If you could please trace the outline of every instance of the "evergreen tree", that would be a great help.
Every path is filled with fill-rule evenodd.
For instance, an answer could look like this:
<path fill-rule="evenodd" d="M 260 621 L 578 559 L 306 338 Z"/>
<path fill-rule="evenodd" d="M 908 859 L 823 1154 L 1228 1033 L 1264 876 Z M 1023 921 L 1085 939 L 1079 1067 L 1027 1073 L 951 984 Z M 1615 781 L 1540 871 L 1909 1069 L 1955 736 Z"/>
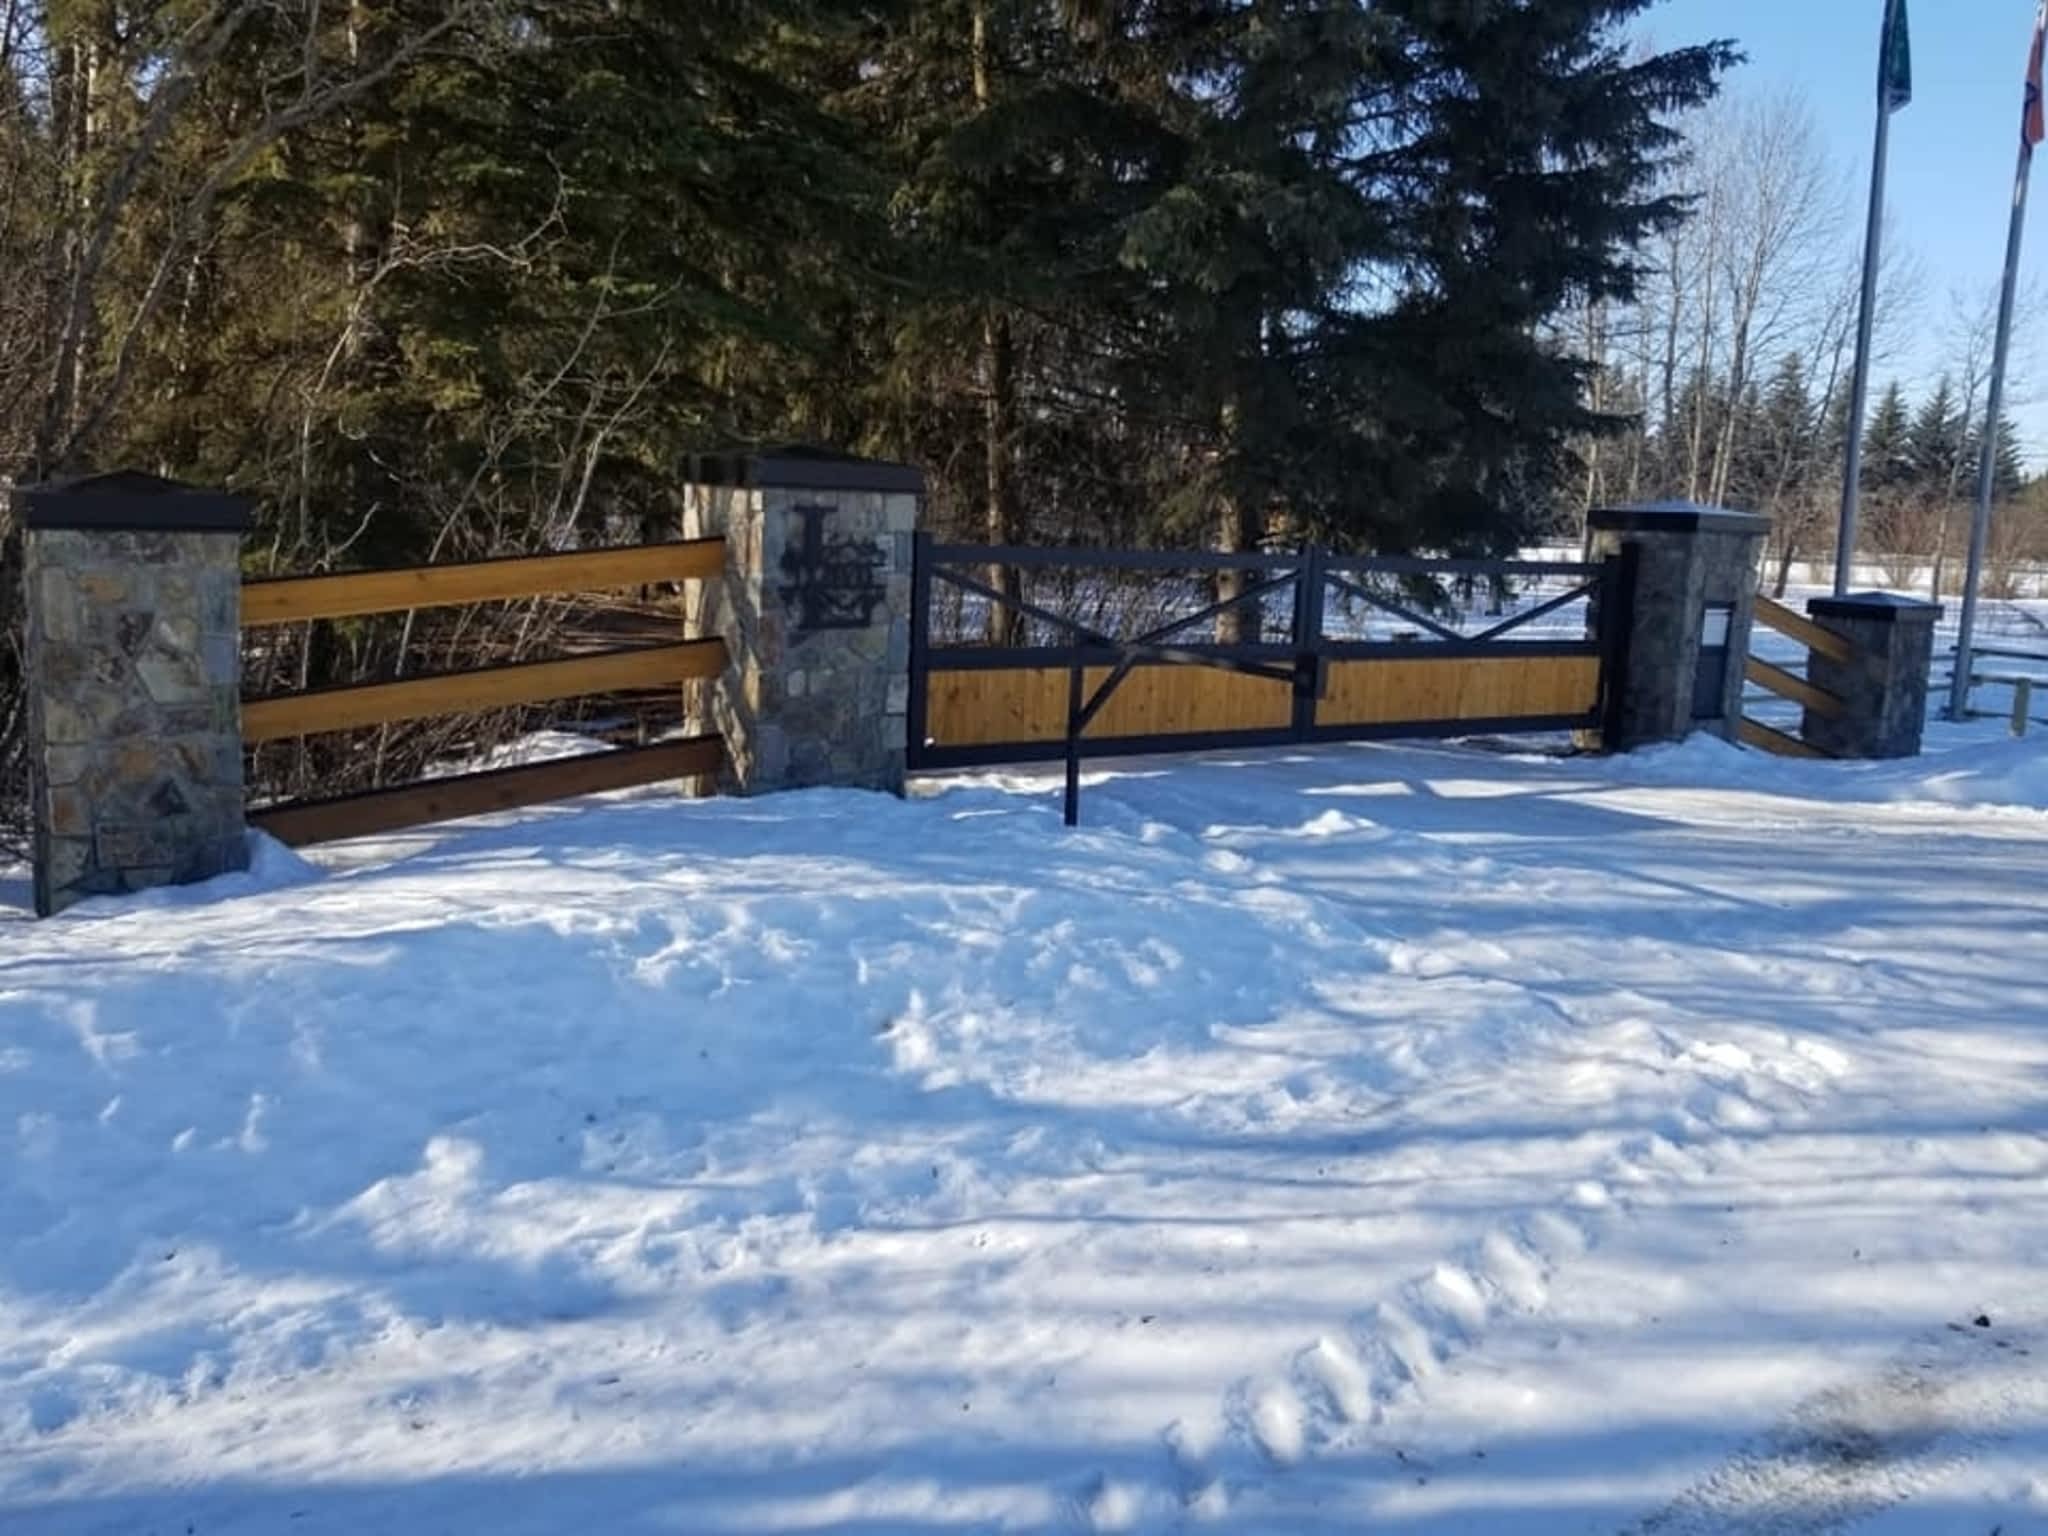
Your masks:
<path fill-rule="evenodd" d="M 1888 384 L 1866 425 L 1862 458 L 1862 475 L 1865 486 L 1874 489 L 1891 489 L 1910 485 L 1914 477 L 1914 467 L 1911 455 L 1909 411 L 1900 385 L 1895 380 Z"/>
<path fill-rule="evenodd" d="M 1844 463 L 1849 436 L 1849 419 L 1850 392 L 1845 382 L 1833 389 L 1822 412 L 1819 441 L 1816 445 L 1816 458 L 1827 465 L 1838 466 Z"/>
<path fill-rule="evenodd" d="M 934 467 L 933 520 L 970 538 L 1001 544 L 1037 539 L 1133 541 L 1157 535 L 1142 519 L 1142 437 L 1104 403 L 1112 391 L 1104 363 L 1145 308 L 1116 259 L 1121 225 L 1133 206 L 1138 169 L 1157 160 L 1159 131 L 1115 91 L 1105 54 L 1050 0 L 911 0 L 899 19 L 844 38 L 833 104 L 855 124 L 891 178 L 885 193 L 899 265 L 893 289 L 870 293 L 852 350 L 875 360 L 867 378 L 849 381 L 875 444 Z M 1014 639 L 1019 616 L 990 605 L 991 639 Z M 1018 591 L 1015 571 L 991 572 L 998 590 Z"/>
<path fill-rule="evenodd" d="M 123 453 L 214 483 L 256 483 L 298 514 L 279 530 L 284 564 L 315 562 L 345 539 L 359 562 L 382 563 L 571 540 L 606 517 L 665 530 L 677 463 L 690 449 L 791 430 L 794 388 L 834 343 L 826 323 L 849 289 L 885 268 L 873 183 L 843 128 L 784 80 L 761 38 L 798 52 L 808 7 L 796 0 L 677 7 L 646 0 L 509 1 L 473 12 L 460 47 L 438 50 L 353 103 L 345 116 L 285 143 L 268 175 L 246 179 L 226 201 L 191 325 L 209 344 L 175 342 L 178 385 L 126 415 Z M 448 7 L 448 0 L 333 8 L 324 41 L 336 60 L 377 60 Z M 247 401 L 250 367 L 273 373 L 268 414 Z M 222 112 L 242 110 L 239 82 L 222 81 Z"/>
<path fill-rule="evenodd" d="M 1775 488 L 1765 447 L 1767 424 L 1764 390 L 1753 377 L 1733 405 L 1732 455 L 1725 498 L 1730 505 L 1751 508 L 1763 506 Z"/>
<path fill-rule="evenodd" d="M 1363 8 L 1297 0 L 1056 5 L 1050 0 L 913 0 L 902 23 L 856 40 L 840 66 L 844 107 L 887 148 L 898 183 L 889 200 L 915 265 L 905 304 L 876 317 L 861 346 L 888 358 L 875 405 L 940 473 L 939 512 L 991 532 L 1025 522 L 1246 549 L 1280 526 L 1368 547 L 1506 548 L 1544 514 L 1571 435 L 1616 426 L 1579 406 L 1583 364 L 1537 338 L 1540 322 L 1565 303 L 1625 291 L 1634 283 L 1633 242 L 1683 216 L 1684 202 L 1649 190 L 1675 139 L 1666 119 L 1708 96 L 1730 53 L 1719 45 L 1631 59 L 1620 32 L 1642 0 L 1457 9 L 1419 0 Z"/>
<path fill-rule="evenodd" d="M 1764 462 L 1763 471 L 1769 486 L 1761 502 L 1767 505 L 1792 488 L 1804 475 L 1812 458 L 1816 428 L 1803 359 L 1797 352 L 1788 352 L 1778 362 L 1764 396 L 1755 442 Z"/>
<path fill-rule="evenodd" d="M 1965 425 L 1948 376 L 1944 374 L 1914 415 L 1905 437 L 1903 452 L 1909 466 L 1911 482 L 1925 494 L 1945 498 L 1953 495 L 1960 484 L 1965 452 Z"/>
<path fill-rule="evenodd" d="M 1445 6 L 1433 0 L 1394 0 L 1368 9 L 1271 0 L 1236 9 L 1185 0 L 1143 8 L 1144 28 L 1126 27 L 1122 73 L 1129 96 L 1155 103 L 1172 143 L 1123 248 L 1155 302 L 1131 389 L 1152 416 L 1176 420 L 1186 441 L 1178 462 L 1199 466 L 1178 504 L 1215 528 L 1221 548 L 1247 547 L 1276 516 L 1354 546 L 1488 550 L 1513 545 L 1544 515 L 1572 434 L 1615 427 L 1580 404 L 1586 364 L 1539 339 L 1539 322 L 1568 303 L 1632 292 L 1635 242 L 1683 217 L 1683 201 L 1652 192 L 1652 180 L 1676 142 L 1665 116 L 1706 99 L 1731 53 L 1719 45 L 1632 58 L 1619 29 L 1645 7 L 1636 0 L 1567 0 L 1542 6 Z"/>
<path fill-rule="evenodd" d="M 1818 419 L 1804 359 L 1794 351 L 1780 357 L 1765 392 L 1751 451 L 1757 488 L 1755 506 L 1771 515 L 1775 566 L 1772 589 L 1781 597 L 1790 579 L 1790 566 L 1802 548 L 1812 543 L 1821 497 L 1817 494 L 1826 481 L 1827 466 L 1823 459 L 1829 426 Z"/>
<path fill-rule="evenodd" d="M 1993 465 L 1994 502 L 2002 504 L 2018 499 L 2029 481 L 2018 447 L 2017 428 L 2009 416 L 2001 416 Z M 1978 484 L 1981 472 L 1981 447 L 1984 434 L 1980 425 L 1969 432 L 1964 447 L 1966 470 L 1963 480 L 1966 496 L 1973 501 L 1978 494 Z"/>

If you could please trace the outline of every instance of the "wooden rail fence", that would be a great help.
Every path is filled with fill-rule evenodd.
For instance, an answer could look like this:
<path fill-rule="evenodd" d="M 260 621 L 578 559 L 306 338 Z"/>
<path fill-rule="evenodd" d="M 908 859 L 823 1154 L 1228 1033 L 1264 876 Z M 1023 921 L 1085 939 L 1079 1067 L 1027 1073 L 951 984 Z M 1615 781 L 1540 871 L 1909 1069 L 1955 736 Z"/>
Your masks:
<path fill-rule="evenodd" d="M 711 639 L 632 647 L 572 658 L 513 663 L 383 682 L 324 688 L 244 701 L 243 736 L 248 745 L 329 732 L 644 688 L 675 686 L 719 675 L 727 661 L 722 641 Z M 241 622 L 246 628 L 535 597 L 577 595 L 719 577 L 724 563 L 723 540 L 708 539 L 476 562 L 245 582 Z M 723 761 L 723 743 L 713 735 L 258 809 L 249 822 L 294 847 L 365 835 L 597 792 L 714 773 Z"/>
<path fill-rule="evenodd" d="M 715 538 L 577 552 L 327 575 L 275 578 L 244 583 L 241 621 L 245 628 L 307 620 L 366 616 L 414 609 L 541 596 L 615 591 L 658 583 L 717 578 L 723 567 L 723 541 Z"/>
<path fill-rule="evenodd" d="M 1854 649 L 1846 639 L 1776 600 L 1759 593 L 1755 599 L 1755 621 L 1836 662 L 1847 663 L 1853 659 Z M 1793 672 L 1752 655 L 1746 659 L 1746 679 L 1775 695 L 1829 718 L 1839 718 L 1847 708 L 1840 697 Z M 1745 744 L 1783 756 L 1827 759 L 1832 754 L 1808 741 L 1745 716 L 1738 723 L 1738 738 Z"/>
<path fill-rule="evenodd" d="M 725 663 L 722 641 L 709 640 L 618 650 L 569 659 L 504 664 L 482 669 L 419 676 L 390 682 L 334 687 L 246 702 L 243 727 L 245 743 L 255 745 L 281 739 L 454 714 L 557 701 L 636 688 L 676 684 L 717 675 Z"/>

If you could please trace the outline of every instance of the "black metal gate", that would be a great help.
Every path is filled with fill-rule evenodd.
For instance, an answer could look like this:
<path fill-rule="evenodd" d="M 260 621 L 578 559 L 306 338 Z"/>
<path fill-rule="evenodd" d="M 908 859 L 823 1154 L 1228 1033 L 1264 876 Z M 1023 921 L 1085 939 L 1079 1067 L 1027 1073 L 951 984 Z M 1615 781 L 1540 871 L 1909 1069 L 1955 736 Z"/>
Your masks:
<path fill-rule="evenodd" d="M 1599 729 L 1619 686 L 1628 551 L 1602 562 L 1352 557 L 1313 546 L 1288 555 L 1075 550 L 942 545 L 921 534 L 914 573 L 909 722 L 911 768 L 928 770 L 1066 758 L 1071 798 L 1080 758 L 1322 741 Z M 987 633 L 1022 630 L 1022 643 L 987 644 Z M 1218 598 L 1214 585 L 1229 572 L 1240 589 Z M 1013 572 L 1020 592 L 1004 593 L 995 572 Z"/>

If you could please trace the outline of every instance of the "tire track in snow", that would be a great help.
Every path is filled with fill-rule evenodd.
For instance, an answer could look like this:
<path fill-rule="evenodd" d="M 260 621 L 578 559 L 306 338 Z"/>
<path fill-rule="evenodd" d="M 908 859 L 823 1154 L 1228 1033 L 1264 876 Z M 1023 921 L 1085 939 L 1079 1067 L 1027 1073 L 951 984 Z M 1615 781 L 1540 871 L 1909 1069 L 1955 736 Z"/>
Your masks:
<path fill-rule="evenodd" d="M 2048 1410 L 2048 1384 L 2035 1358 L 2039 1331 L 1952 1325 L 1949 1330 L 1917 1341 L 1877 1372 L 1810 1398 L 1663 1509 L 1624 1528 L 1620 1536 L 1829 1536 L 1901 1505 L 1957 1472 L 2024 1423 L 2037 1423 Z"/>

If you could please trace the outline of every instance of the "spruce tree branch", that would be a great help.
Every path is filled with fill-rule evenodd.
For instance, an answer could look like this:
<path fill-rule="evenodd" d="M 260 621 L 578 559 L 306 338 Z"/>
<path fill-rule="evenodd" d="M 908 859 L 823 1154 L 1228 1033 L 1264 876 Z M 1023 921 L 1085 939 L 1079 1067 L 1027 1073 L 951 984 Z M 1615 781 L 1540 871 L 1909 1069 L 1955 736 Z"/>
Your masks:
<path fill-rule="evenodd" d="M 123 328 L 112 368 L 93 405 L 53 457 L 57 466 L 70 466 L 86 454 L 125 394 L 133 369 L 137 344 L 160 309 L 181 255 L 203 229 L 220 194 L 267 149 L 288 134 L 364 97 L 481 9 L 488 0 L 458 0 L 439 21 L 408 38 L 367 71 L 321 89 L 308 80 L 295 101 L 268 114 L 235 141 L 183 203 L 145 289 Z M 254 9 L 254 0 L 243 0 L 237 12 Z M 212 56 L 216 61 L 227 40 L 223 36 Z M 160 143 L 168 122 L 154 136 Z M 142 162 L 132 156 L 139 177 Z"/>
<path fill-rule="evenodd" d="M 102 269 L 133 194 L 170 133 L 180 109 L 196 89 L 201 78 L 217 64 L 238 31 L 261 8 L 262 0 L 219 0 L 212 10 L 187 28 L 183 42 L 147 99 L 138 133 L 110 179 L 98 192 L 98 206 L 91 230 L 69 274 L 57 346 L 53 352 L 54 375 L 36 437 L 37 470 L 46 473 L 69 458 L 69 453 L 55 449 L 67 417 L 76 409 L 72 385 Z"/>

